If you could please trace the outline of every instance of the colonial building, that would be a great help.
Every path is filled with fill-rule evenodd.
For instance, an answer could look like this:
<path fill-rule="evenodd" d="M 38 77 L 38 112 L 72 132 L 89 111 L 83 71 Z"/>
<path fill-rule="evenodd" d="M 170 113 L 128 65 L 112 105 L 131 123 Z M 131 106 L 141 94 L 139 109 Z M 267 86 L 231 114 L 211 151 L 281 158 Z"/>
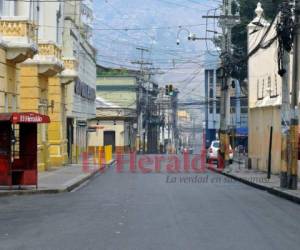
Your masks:
<path fill-rule="evenodd" d="M 19 110 L 19 106 L 18 97 L 19 97 L 20 69 L 19 64 L 29 58 L 31 58 L 37 53 L 36 32 L 36 28 L 33 17 L 31 16 L 22 8 L 21 3 L 12 1 L 0 1 L 0 61 L 0 113 L 7 112 L 15 112 Z"/>
<path fill-rule="evenodd" d="M 52 22 L 52 17 L 56 17 L 60 4 L 58 3 L 52 3 L 51 8 L 45 3 L 41 3 L 38 1 L 0 1 L 1 19 L 1 31 L 3 47 L 3 64 L 7 67 L 2 71 L 4 80 L 2 84 L 5 91 L 2 106 L 5 111 L 10 111 L 35 112 L 47 115 L 49 107 L 54 107 L 48 97 L 48 86 L 50 81 L 58 81 L 54 76 L 61 71 L 63 67 L 60 56 L 61 51 L 58 45 L 59 30 L 55 29 L 61 24 L 56 20 Z M 38 130 L 38 152 L 39 169 L 43 170 L 47 168 L 49 161 L 49 145 L 47 137 L 47 129 L 46 125 L 39 125 Z M 45 8 L 47 8 L 47 17 L 46 19 Z M 22 63 L 17 65 L 15 63 Z"/>
<path fill-rule="evenodd" d="M 281 116 L 282 92 L 282 80 L 278 73 L 278 45 L 277 40 L 266 49 L 261 49 L 249 58 L 248 64 L 249 78 L 248 80 L 249 84 L 249 163 L 251 167 L 261 170 L 266 171 L 268 166 L 268 162 L 270 139 L 270 132 L 273 127 L 271 159 L 272 173 L 279 173 L 281 161 L 281 126 L 284 122 Z M 263 36 L 269 28 L 270 24 L 263 18 L 263 10 L 261 4 L 259 3 L 255 12 L 257 16 L 248 26 L 248 50 L 250 51 L 257 46 Z M 266 36 L 265 41 L 269 41 L 276 33 L 276 21 Z"/>
<path fill-rule="evenodd" d="M 61 166 L 69 162 L 77 160 L 80 152 L 87 150 L 87 120 L 95 116 L 95 92 L 96 74 L 95 51 L 91 44 L 92 35 L 91 28 L 93 15 L 91 7 L 92 1 L 6 1 L 0 1 L 0 10 L 1 14 L 0 27 L 1 38 L 0 43 L 0 54 L 2 59 L 0 67 L 1 78 L 0 83 L 0 111 L 7 112 L 13 111 L 32 112 L 50 116 L 52 122 L 48 125 L 38 125 L 38 165 L 40 171 L 46 170 L 50 166 Z"/>
<path fill-rule="evenodd" d="M 96 143 L 95 139 L 91 139 L 91 145 L 97 144 L 104 145 L 110 140 L 115 149 L 122 152 L 130 150 L 135 150 L 138 130 L 138 92 L 138 72 L 132 70 L 120 69 L 114 69 L 98 66 L 97 73 L 97 118 L 91 124 L 93 127 L 97 122 L 102 127 L 104 126 L 103 130 L 98 133 L 98 138 Z M 106 140 L 110 134 L 111 138 Z M 99 134 L 101 132 L 103 135 Z"/>
<path fill-rule="evenodd" d="M 87 143 L 88 121 L 96 116 L 96 108 L 95 104 L 96 92 L 96 52 L 91 43 L 91 25 L 93 16 L 91 5 L 92 1 L 79 1 L 74 0 L 70 1 L 66 1 L 64 7 L 63 57 L 65 65 L 65 70 L 60 74 L 66 87 L 66 119 L 62 122 L 66 124 L 67 148 L 67 155 L 70 162 L 77 162 L 81 153 L 87 150 Z"/>
<path fill-rule="evenodd" d="M 133 109 L 119 106 L 115 104 L 109 102 L 99 97 L 98 96 L 96 101 L 97 109 L 97 115 L 95 119 L 89 121 L 89 133 L 88 140 L 90 152 L 94 152 L 97 148 L 105 146 L 110 145 L 112 146 L 113 152 L 129 152 L 135 150 L 136 130 L 136 111 Z"/>
<path fill-rule="evenodd" d="M 52 116 L 58 112 L 61 108 L 61 99 L 56 98 L 53 94 L 55 86 L 60 86 L 60 79 L 58 75 L 63 69 L 63 63 L 61 55 L 62 39 L 62 30 L 61 28 L 63 23 L 62 14 L 63 3 L 59 2 L 27 1 L 18 1 L 17 3 L 25 15 L 30 17 L 38 25 L 36 34 L 38 46 L 38 53 L 31 59 L 27 60 L 21 64 L 20 77 L 20 105 L 21 111 L 26 112 L 31 111 Z M 61 130 L 57 123 L 55 118 L 52 123 L 48 125 L 40 125 L 38 128 L 38 166 L 40 171 L 47 170 L 51 161 L 50 154 L 54 149 L 49 141 L 53 139 L 52 134 L 57 130 Z"/>

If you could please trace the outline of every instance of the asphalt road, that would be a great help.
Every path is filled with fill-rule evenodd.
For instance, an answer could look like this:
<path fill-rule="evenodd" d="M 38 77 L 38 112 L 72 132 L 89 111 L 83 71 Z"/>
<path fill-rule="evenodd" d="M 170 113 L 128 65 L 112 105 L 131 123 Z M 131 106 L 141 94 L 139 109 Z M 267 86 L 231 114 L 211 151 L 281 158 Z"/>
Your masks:
<path fill-rule="evenodd" d="M 300 206 L 273 196 L 269 194 L 230 180 L 213 173 L 207 173 L 199 175 L 191 174 L 168 175 L 168 174 L 117 173 L 111 169 L 75 192 L 56 195 L 44 195 L 0 198 L 0 249 L 22 249 L 84 250 L 88 249 L 121 250 L 161 250 L 223 249 L 238 250 L 256 249 L 267 250 L 300 249 Z"/>

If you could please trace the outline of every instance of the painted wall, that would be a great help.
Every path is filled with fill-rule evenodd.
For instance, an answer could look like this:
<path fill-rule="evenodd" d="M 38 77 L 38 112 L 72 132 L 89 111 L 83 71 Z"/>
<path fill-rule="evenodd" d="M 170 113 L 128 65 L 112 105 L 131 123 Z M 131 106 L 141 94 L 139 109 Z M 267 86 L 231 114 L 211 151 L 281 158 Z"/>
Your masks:
<path fill-rule="evenodd" d="M 272 173 L 280 173 L 281 153 L 281 120 L 280 107 L 274 107 L 270 106 L 257 109 L 252 109 L 249 114 L 249 150 L 248 154 L 251 159 L 252 168 L 267 171 L 268 163 L 269 148 L 270 138 L 270 127 L 273 126 L 272 160 L 271 163 Z"/>
<path fill-rule="evenodd" d="M 78 61 L 78 78 L 83 82 L 89 86 L 94 89 L 96 88 L 96 73 L 95 52 L 93 48 L 82 38 L 79 31 L 71 20 L 65 20 L 66 29 L 70 32 L 65 32 L 63 37 L 64 41 L 63 52 L 63 58 L 70 58 L 74 59 Z M 67 87 L 67 117 L 73 117 L 80 120 L 85 120 L 90 119 L 95 117 L 96 111 L 95 101 L 91 101 L 81 97 L 75 93 L 75 83 L 73 80 Z"/>
<path fill-rule="evenodd" d="M 18 109 L 18 97 L 19 89 L 18 91 L 19 75 L 19 69 L 17 65 L 13 63 L 8 62 L 6 59 L 6 49 L 0 46 L 0 58 L 2 62 L 6 62 L 6 64 L 1 64 L 0 67 L 0 113 L 3 112 L 16 112 Z"/>
<path fill-rule="evenodd" d="M 130 123 L 124 121 L 102 120 L 98 122 L 97 120 L 93 120 L 89 122 L 89 127 L 95 126 L 99 126 L 99 130 L 98 128 L 96 132 L 89 132 L 88 135 L 88 143 L 89 147 L 93 147 L 104 146 L 104 132 L 107 131 L 114 131 L 115 135 L 116 141 L 115 140 L 117 150 L 118 149 L 122 149 L 124 150 L 130 146 L 130 141 L 131 139 L 134 143 L 134 139 L 132 135 L 130 139 L 129 136 L 130 133 L 129 130 Z"/>
<path fill-rule="evenodd" d="M 58 75 L 63 68 L 61 55 L 63 16 L 63 2 L 34 2 L 30 3 L 26 2 L 21 2 L 17 7 L 17 14 L 24 14 L 34 21 L 39 25 L 36 35 L 38 39 L 38 53 L 31 59 L 27 60 L 21 64 L 20 101 L 21 111 L 42 113 L 50 116 L 51 122 L 49 125 L 38 125 L 38 163 L 39 171 L 47 170 L 51 166 L 61 166 L 65 164 L 65 135 L 63 121 L 62 105 L 62 97 L 60 94 L 64 88 L 60 83 L 60 79 Z M 51 102 L 54 102 L 54 106 L 50 107 Z"/>
<path fill-rule="evenodd" d="M 260 50 L 249 58 L 248 65 L 249 77 L 248 81 L 249 97 L 249 138 L 248 155 L 251 162 L 252 168 L 267 171 L 269 146 L 270 140 L 270 127 L 273 126 L 272 162 L 271 163 L 273 173 L 279 173 L 281 160 L 281 106 L 282 80 L 278 73 L 278 64 L 277 53 L 278 45 L 277 40 L 267 49 Z M 256 10 L 257 17 L 248 25 L 248 51 L 252 51 L 255 48 L 270 25 L 263 17 L 263 10 L 259 4 Z M 276 20 L 265 40 L 268 41 L 276 35 Z M 254 23 L 262 23 L 259 26 Z"/>
<path fill-rule="evenodd" d="M 136 109 L 137 91 L 137 85 L 135 77 L 121 77 L 116 76 L 110 77 L 105 77 L 97 76 L 97 96 L 98 96 L 118 106 L 125 108 L 129 108 Z"/>
<path fill-rule="evenodd" d="M 96 64 L 95 59 L 96 57 L 94 48 L 90 45 L 89 41 L 85 35 L 82 24 L 82 18 L 84 18 L 82 14 L 83 6 L 89 3 L 74 0 L 74 1 L 65 2 L 64 9 L 65 19 L 64 23 L 63 44 L 63 48 L 62 55 L 65 60 L 72 60 L 77 62 L 76 73 L 79 80 L 93 89 L 96 90 Z M 72 154 L 71 158 L 72 162 L 78 162 L 78 156 L 81 152 L 86 151 L 87 143 L 87 124 L 89 119 L 95 118 L 96 112 L 95 100 L 89 100 L 75 93 L 75 78 L 66 87 L 66 116 L 73 121 L 71 125 L 73 132 L 73 139 L 69 138 L 71 142 Z"/>

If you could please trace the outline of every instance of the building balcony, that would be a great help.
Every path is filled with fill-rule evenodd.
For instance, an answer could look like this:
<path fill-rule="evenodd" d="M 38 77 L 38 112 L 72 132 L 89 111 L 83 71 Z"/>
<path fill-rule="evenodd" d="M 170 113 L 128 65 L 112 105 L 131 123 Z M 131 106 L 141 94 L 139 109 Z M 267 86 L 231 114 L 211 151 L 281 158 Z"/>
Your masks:
<path fill-rule="evenodd" d="M 78 77 L 78 61 L 74 58 L 63 58 L 64 68 L 65 69 L 61 72 L 61 76 L 60 74 L 62 84 L 66 85 L 67 84 L 71 83 L 73 81 Z"/>
<path fill-rule="evenodd" d="M 34 58 L 26 61 L 25 64 L 35 64 L 39 65 L 39 74 L 44 75 L 50 77 L 54 76 L 58 74 L 64 70 L 64 65 L 62 60 L 61 49 L 58 45 L 53 42 L 39 42 L 38 47 L 38 54 L 34 56 Z"/>
<path fill-rule="evenodd" d="M 36 40 L 35 33 L 36 28 L 34 24 L 25 17 L 18 17 L 1 17 L 0 22 L 0 37 L 2 45 L 6 48 L 7 52 L 6 59 L 15 63 L 20 63 L 24 61 L 29 58 L 32 58 L 37 52 L 37 46 L 35 40 Z"/>

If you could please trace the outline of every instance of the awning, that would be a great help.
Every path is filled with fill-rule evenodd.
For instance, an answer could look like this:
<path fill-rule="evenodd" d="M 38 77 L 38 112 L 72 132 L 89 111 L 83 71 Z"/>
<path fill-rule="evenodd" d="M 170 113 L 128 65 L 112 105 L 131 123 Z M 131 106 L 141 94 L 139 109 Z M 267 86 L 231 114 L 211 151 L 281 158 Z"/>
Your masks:
<path fill-rule="evenodd" d="M 14 124 L 25 123 L 34 123 L 38 124 L 43 123 L 50 123 L 50 119 L 49 116 L 44 115 L 36 113 L 31 112 L 27 112 L 21 113 L 13 112 L 15 113 L 0 113 L 0 121 L 9 121 Z"/>
<path fill-rule="evenodd" d="M 240 137 L 244 136 L 244 137 L 248 136 L 248 127 L 242 127 L 240 128 L 236 128 L 236 136 L 242 136 Z"/>

